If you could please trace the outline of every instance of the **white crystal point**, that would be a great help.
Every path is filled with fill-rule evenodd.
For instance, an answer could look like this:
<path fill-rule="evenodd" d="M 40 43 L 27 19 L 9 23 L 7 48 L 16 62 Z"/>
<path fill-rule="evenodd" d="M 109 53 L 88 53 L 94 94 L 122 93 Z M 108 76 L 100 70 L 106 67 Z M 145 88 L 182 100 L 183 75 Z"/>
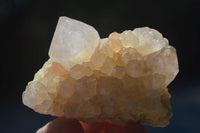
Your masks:
<path fill-rule="evenodd" d="M 60 17 L 53 37 L 49 51 L 49 55 L 52 60 L 59 63 L 63 66 L 68 70 L 75 64 L 81 64 L 81 63 L 89 60 L 99 42 L 100 38 L 98 32 L 91 26 L 79 21 L 66 17 Z M 84 53 L 84 58 L 81 53 Z"/>

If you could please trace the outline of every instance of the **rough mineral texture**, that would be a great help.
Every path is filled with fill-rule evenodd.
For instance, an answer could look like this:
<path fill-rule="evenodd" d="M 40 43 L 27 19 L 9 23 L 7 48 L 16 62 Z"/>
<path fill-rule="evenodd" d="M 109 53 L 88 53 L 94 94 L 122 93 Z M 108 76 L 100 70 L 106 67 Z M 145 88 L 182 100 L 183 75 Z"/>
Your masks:
<path fill-rule="evenodd" d="M 99 39 L 99 36 L 95 29 L 88 25 L 66 17 L 61 17 L 58 24 L 49 52 L 50 58 L 44 65 L 35 75 L 33 81 L 29 82 L 23 94 L 23 103 L 37 112 L 44 114 L 50 114 L 54 116 L 65 116 L 68 118 L 75 118 L 89 123 L 96 122 L 108 122 L 123 125 L 130 121 L 149 125 L 162 127 L 167 125 L 172 114 L 169 100 L 171 95 L 168 92 L 167 85 L 174 79 L 178 72 L 178 65 L 176 51 L 173 47 L 168 45 L 168 40 L 163 38 L 162 34 L 155 30 L 147 27 L 134 29 L 133 31 L 129 30 L 119 33 L 114 32 L 104 39 Z"/>

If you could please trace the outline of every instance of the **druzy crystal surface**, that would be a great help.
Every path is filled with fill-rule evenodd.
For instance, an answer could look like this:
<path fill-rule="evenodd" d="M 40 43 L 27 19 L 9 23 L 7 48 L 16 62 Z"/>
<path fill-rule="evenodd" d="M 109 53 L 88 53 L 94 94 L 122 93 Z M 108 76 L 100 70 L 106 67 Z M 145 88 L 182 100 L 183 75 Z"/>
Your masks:
<path fill-rule="evenodd" d="M 121 33 L 111 33 L 108 38 L 100 39 L 98 33 L 93 27 L 78 21 L 65 17 L 60 17 L 49 52 L 50 58 L 35 75 L 33 81 L 29 82 L 23 94 L 23 103 L 37 112 L 44 114 L 49 114 L 55 116 L 64 116 L 81 120 L 88 123 L 97 122 L 108 122 L 123 125 L 130 121 L 149 125 L 162 127 L 167 125 L 172 114 L 169 100 L 171 95 L 168 92 L 167 85 L 174 79 L 178 72 L 178 64 L 176 50 L 168 44 L 168 40 L 162 36 L 162 34 L 155 30 L 147 27 L 137 28 L 132 31 L 128 30 Z"/>

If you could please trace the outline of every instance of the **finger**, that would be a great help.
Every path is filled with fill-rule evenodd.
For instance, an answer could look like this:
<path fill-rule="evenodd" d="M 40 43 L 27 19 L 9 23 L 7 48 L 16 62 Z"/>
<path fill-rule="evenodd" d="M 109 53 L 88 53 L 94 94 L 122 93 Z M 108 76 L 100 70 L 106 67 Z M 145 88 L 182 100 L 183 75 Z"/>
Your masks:
<path fill-rule="evenodd" d="M 125 128 L 125 130 L 126 128 L 125 133 L 147 133 L 147 132 L 146 128 L 142 125 L 138 123 L 130 123 L 126 125 Z"/>
<path fill-rule="evenodd" d="M 80 121 L 81 124 L 84 130 L 84 133 L 100 133 L 101 132 L 104 125 L 104 123 L 96 123 L 88 124 Z"/>
<path fill-rule="evenodd" d="M 83 126 L 85 133 L 147 133 L 147 131 L 144 126 L 143 126 L 140 124 L 133 123 L 129 123 L 125 126 L 121 126 L 108 123 L 100 123 L 88 124 L 81 122 L 82 127 Z"/>
<path fill-rule="evenodd" d="M 144 126 L 140 125 L 142 124 L 130 123 L 124 126 L 121 126 L 107 123 L 103 129 L 103 133 L 147 133 L 147 131 Z"/>
<path fill-rule="evenodd" d="M 61 118 L 58 118 L 48 123 L 36 132 L 37 133 L 83 133 L 83 129 L 80 123 L 76 120 L 69 120 L 64 117 L 59 117 Z"/>

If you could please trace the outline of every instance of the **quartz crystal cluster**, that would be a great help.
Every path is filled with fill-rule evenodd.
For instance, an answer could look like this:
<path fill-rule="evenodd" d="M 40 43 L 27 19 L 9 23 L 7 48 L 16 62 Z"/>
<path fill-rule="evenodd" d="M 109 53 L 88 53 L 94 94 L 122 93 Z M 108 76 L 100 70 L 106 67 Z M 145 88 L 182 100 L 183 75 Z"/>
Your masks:
<path fill-rule="evenodd" d="M 168 40 L 162 36 L 162 34 L 155 30 L 147 27 L 137 28 L 132 31 L 128 30 L 121 33 L 114 32 L 110 34 L 108 38 L 100 39 L 97 31 L 92 27 L 82 22 L 65 17 L 60 17 L 49 51 L 50 58 L 35 75 L 33 81 L 29 82 L 23 94 L 23 103 L 37 112 L 44 114 L 49 114 L 55 116 L 65 116 L 68 118 L 74 118 L 88 123 L 97 122 L 107 122 L 124 125 L 128 122 L 138 122 L 149 125 L 162 127 L 167 125 L 172 114 L 169 100 L 171 95 L 168 92 L 167 85 L 174 79 L 178 72 L 178 65 L 176 51 L 173 47 L 168 45 Z"/>

